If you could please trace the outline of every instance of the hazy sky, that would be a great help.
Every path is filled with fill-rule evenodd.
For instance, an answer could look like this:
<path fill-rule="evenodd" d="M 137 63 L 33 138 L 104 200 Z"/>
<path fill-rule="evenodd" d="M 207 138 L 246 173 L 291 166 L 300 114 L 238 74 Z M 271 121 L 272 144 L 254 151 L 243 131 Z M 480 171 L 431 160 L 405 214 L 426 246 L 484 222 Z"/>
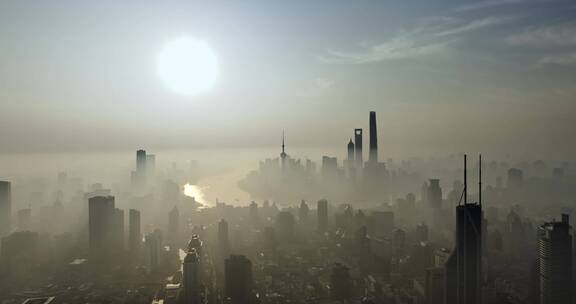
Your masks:
<path fill-rule="evenodd" d="M 573 0 L 401 1 L 264 1 L 0 1 L 0 152 L 76 151 L 134 149 L 138 147 L 156 148 L 235 147 L 277 145 L 283 128 L 291 146 L 332 146 L 347 143 L 354 127 L 367 127 L 368 111 L 378 110 L 380 145 L 385 153 L 415 152 L 490 151 L 530 152 L 546 155 L 573 155 L 576 151 L 576 5 Z M 184 35 L 198 38 L 208 42 L 220 61 L 220 77 L 214 89 L 203 96 L 180 96 L 168 90 L 158 79 L 155 60 L 164 43 Z"/>

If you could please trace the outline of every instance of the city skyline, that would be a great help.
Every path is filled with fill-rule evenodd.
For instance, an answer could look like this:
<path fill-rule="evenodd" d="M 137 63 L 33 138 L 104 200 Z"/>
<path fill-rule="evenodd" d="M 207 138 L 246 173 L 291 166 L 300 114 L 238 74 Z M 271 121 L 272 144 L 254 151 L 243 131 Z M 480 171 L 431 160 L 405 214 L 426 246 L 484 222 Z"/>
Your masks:
<path fill-rule="evenodd" d="M 271 1 L 262 0 L 60 1 L 0 1 L 0 304 L 118 303 L 135 304 L 574 304 L 576 300 L 575 226 L 576 212 L 576 101 L 576 5 L 573 0 L 501 0 L 349 1 L 321 0 Z"/>
<path fill-rule="evenodd" d="M 366 3 L 357 6 L 343 2 L 283 3 L 272 5 L 257 1 L 212 3 L 175 1 L 169 4 L 142 3 L 138 5 L 121 4 L 110 1 L 86 4 L 67 2 L 34 4 L 9 2 L 1 4 L 3 48 L 0 59 L 4 67 L 0 73 L 3 107 L 0 134 L 4 140 L 0 152 L 49 152 L 131 150 L 141 145 L 156 149 L 231 148 L 274 146 L 279 131 L 285 129 L 293 147 L 338 146 L 343 130 L 362 126 L 355 125 L 369 110 L 377 111 L 383 127 L 379 129 L 380 140 L 393 155 L 420 149 L 448 153 L 453 151 L 492 149 L 491 153 L 521 153 L 529 151 L 542 157 L 574 154 L 576 145 L 564 139 L 572 134 L 574 83 L 575 26 L 573 20 L 575 10 L 571 1 L 444 1 L 422 3 Z M 205 40 L 220 60 L 220 76 L 212 90 L 200 96 L 182 96 L 167 89 L 157 75 L 155 61 L 164 44 L 183 35 Z M 19 138 L 10 136 L 9 130 L 19 130 Z M 456 127 L 464 124 L 470 126 L 466 130 Z M 312 130 L 306 124 L 319 124 Z M 515 145 L 507 145 L 512 137 Z"/>

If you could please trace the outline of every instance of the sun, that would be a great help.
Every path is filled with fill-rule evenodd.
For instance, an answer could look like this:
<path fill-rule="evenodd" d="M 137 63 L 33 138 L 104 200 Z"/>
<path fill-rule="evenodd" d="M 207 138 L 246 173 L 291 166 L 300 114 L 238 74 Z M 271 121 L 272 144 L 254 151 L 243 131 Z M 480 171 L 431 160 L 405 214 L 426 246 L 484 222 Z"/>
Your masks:
<path fill-rule="evenodd" d="M 157 58 L 157 68 L 158 76 L 166 87 L 177 94 L 188 95 L 196 95 L 207 92 L 214 87 L 220 73 L 218 59 L 207 43 L 201 40 L 190 37 L 183 37 L 168 42 L 162 49 Z"/>

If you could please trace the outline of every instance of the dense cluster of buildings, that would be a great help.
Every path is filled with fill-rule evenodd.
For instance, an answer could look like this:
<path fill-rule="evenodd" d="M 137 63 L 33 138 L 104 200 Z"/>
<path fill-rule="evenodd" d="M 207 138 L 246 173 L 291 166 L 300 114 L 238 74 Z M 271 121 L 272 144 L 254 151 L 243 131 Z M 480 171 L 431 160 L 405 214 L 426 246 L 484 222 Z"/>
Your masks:
<path fill-rule="evenodd" d="M 569 167 L 553 168 L 551 176 L 545 176 L 541 161 L 513 167 L 493 162 L 469 167 L 464 154 L 463 176 L 446 192 L 440 178 L 421 178 L 418 186 L 400 196 L 392 204 L 372 199 L 385 195 L 395 178 L 378 159 L 376 113 L 370 112 L 368 161 L 363 158 L 362 129 L 355 129 L 347 147 L 347 156 L 341 168 L 335 158 L 324 156 L 319 175 L 314 162 L 293 159 L 286 153 L 284 138 L 280 158 L 262 162 L 259 170 L 242 182 L 260 195 L 300 196 L 287 204 L 268 200 L 231 205 L 219 200 L 215 206 L 200 208 L 195 200 L 182 194 L 182 180 L 157 176 L 155 158 L 140 149 L 136 154 L 136 168 L 126 186 L 106 188 L 101 183 L 83 187 L 60 173 L 55 183 L 54 203 L 40 208 L 29 206 L 14 211 L 14 195 L 22 190 L 6 180 L 0 182 L 0 303 L 91 303 L 236 304 L 299 303 L 488 304 L 495 303 L 574 304 L 574 239 L 570 220 L 576 213 L 566 201 L 575 197 L 576 180 Z M 469 170 L 479 188 L 469 192 Z M 562 214 L 560 220 L 550 220 L 550 214 Z M 482 184 L 486 170 L 491 182 Z M 505 172 L 506 182 L 495 172 Z M 317 198 L 317 191 L 326 193 L 325 197 Z M 421 184 L 420 195 L 413 194 Z"/>
<path fill-rule="evenodd" d="M 239 182 L 239 186 L 256 197 L 270 198 L 282 201 L 299 199 L 295 193 L 304 197 L 325 197 L 356 202 L 372 201 L 386 197 L 389 178 L 385 163 L 378 160 L 378 144 L 376 112 L 369 112 L 369 139 L 368 160 L 364 162 L 363 151 L 363 129 L 357 128 L 353 130 L 353 136 L 347 144 L 347 155 L 343 162 L 343 166 L 340 166 L 336 157 L 322 156 L 321 165 L 318 172 L 316 163 L 308 159 L 304 161 L 299 159 L 295 159 L 286 153 L 284 137 L 282 141 L 282 150 L 279 158 L 267 159 L 260 162 L 259 170 L 250 172 L 245 178 Z"/>

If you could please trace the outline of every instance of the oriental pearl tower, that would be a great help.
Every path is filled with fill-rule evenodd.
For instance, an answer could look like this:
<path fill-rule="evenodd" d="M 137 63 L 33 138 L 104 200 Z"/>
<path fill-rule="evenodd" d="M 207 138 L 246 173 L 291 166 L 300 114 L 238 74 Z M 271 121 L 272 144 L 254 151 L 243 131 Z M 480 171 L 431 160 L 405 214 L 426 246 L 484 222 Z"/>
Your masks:
<path fill-rule="evenodd" d="M 282 152 L 280 153 L 282 169 L 286 168 L 285 167 L 285 162 L 287 155 L 285 152 L 285 139 L 284 132 L 283 130 L 282 137 Z"/>

